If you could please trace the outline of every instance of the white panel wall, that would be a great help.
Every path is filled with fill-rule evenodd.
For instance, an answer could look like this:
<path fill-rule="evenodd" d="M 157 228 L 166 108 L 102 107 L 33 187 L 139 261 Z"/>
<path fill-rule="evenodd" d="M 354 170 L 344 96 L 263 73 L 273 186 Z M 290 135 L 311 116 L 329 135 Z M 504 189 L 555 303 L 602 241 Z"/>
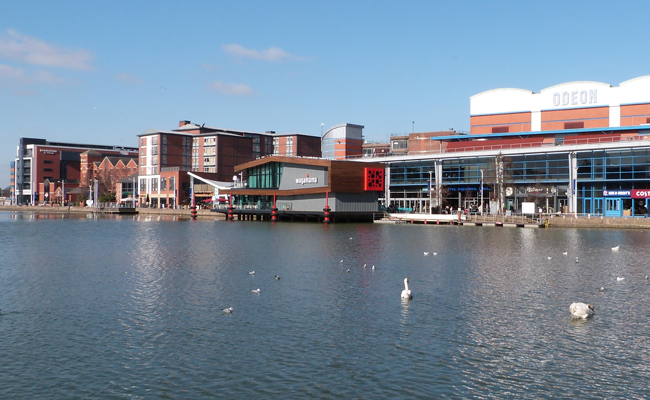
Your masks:
<path fill-rule="evenodd" d="M 650 75 L 625 81 L 615 88 L 606 83 L 587 81 L 580 81 L 564 83 L 546 88 L 537 93 L 526 90 L 510 88 L 492 90 L 480 93 L 470 98 L 470 112 L 471 116 L 526 112 L 531 112 L 531 131 L 541 131 L 541 111 L 584 108 L 593 107 L 609 107 L 609 126 L 614 127 L 620 127 L 620 105 L 650 103 Z"/>

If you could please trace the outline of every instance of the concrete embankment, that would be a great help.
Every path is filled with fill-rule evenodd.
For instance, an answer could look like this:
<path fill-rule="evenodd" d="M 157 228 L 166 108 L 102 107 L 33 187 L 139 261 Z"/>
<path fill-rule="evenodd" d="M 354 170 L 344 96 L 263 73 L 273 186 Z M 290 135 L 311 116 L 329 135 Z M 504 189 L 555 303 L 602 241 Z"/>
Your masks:
<path fill-rule="evenodd" d="M 0 206 L 0 211 L 17 212 L 55 213 L 88 213 L 96 211 L 95 209 L 88 207 L 75 207 L 45 206 Z M 139 215 L 177 216 L 191 218 L 191 209 L 168 209 L 146 208 L 138 208 L 137 210 Z M 200 218 L 225 219 L 225 215 L 220 213 L 215 213 L 205 209 L 197 209 L 197 217 Z"/>

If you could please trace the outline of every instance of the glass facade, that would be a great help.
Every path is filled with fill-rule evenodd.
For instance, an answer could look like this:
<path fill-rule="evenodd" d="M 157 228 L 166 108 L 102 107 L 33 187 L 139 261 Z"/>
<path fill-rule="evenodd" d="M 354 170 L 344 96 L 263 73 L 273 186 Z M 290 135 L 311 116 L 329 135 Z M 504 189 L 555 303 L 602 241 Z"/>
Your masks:
<path fill-rule="evenodd" d="M 255 167 L 250 168 L 247 170 L 248 174 L 248 187 L 256 189 L 275 189 L 279 188 L 283 167 L 283 163 L 272 162 L 270 163 Z"/>
<path fill-rule="evenodd" d="M 632 216 L 640 214 L 644 207 L 650 207 L 650 199 L 632 199 L 630 194 L 620 196 L 612 201 L 603 192 L 613 190 L 627 192 L 636 189 L 650 189 L 650 149 L 644 148 L 634 149 L 625 148 L 614 150 L 590 150 L 576 152 L 576 179 L 577 213 L 613 216 Z M 510 187 L 504 203 L 507 209 L 519 210 L 523 201 L 535 201 L 548 207 L 548 212 L 561 211 L 566 212 L 570 179 L 570 152 L 561 152 L 509 155 L 502 158 L 504 172 L 502 181 L 504 186 Z M 440 182 L 445 193 L 445 202 L 465 208 L 469 202 L 475 202 L 480 196 L 481 170 L 483 170 L 484 195 L 486 200 L 495 187 L 489 183 L 495 181 L 496 156 L 443 159 L 437 160 L 441 173 Z M 428 187 L 430 175 L 435 186 L 435 160 L 419 160 L 415 161 L 398 161 L 389 163 L 390 171 L 390 200 L 400 206 L 424 210 L 428 199 Z"/>

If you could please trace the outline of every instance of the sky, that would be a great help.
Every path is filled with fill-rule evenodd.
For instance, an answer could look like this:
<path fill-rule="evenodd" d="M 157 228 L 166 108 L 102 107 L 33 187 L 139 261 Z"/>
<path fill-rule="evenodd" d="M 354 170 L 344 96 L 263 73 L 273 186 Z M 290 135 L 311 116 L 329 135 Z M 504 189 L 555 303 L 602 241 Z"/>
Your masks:
<path fill-rule="evenodd" d="M 500 88 L 518 88 L 536 91 L 570 81 L 598 81 L 617 86 L 623 81 L 650 74 L 650 46 L 646 27 L 650 4 L 646 1 L 537 2 L 519 1 L 281 1 L 37 1 L 2 1 L 0 16 L 0 187 L 9 186 L 9 163 L 15 158 L 20 136 L 56 141 L 137 147 L 137 136 L 149 129 L 172 130 L 183 119 L 213 127 L 254 131 L 295 132 L 318 136 L 322 130 L 343 123 L 363 124 L 366 141 L 385 142 L 393 135 L 451 129 L 469 131 L 470 97 L 483 91 Z"/>

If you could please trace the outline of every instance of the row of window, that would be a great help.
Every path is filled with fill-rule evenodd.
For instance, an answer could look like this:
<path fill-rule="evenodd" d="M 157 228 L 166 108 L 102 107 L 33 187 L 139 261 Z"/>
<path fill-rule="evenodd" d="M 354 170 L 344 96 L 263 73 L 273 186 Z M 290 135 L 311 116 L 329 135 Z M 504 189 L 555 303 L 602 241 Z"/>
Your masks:
<path fill-rule="evenodd" d="M 638 150 L 610 151 L 591 151 L 577 154 L 577 174 L 578 180 L 614 180 L 650 179 L 650 151 L 645 149 Z M 516 182 L 557 181 L 569 181 L 569 169 L 568 154 L 559 154 L 523 155 L 502 158 L 508 180 Z M 473 158 L 449 160 L 442 161 L 442 184 L 477 183 L 481 180 L 481 170 L 483 170 L 483 179 L 494 175 L 496 170 L 495 158 Z M 392 184 L 426 184 L 430 178 L 429 171 L 434 171 L 434 163 L 429 160 L 419 162 L 406 162 L 394 163 L 390 165 L 390 178 Z"/>
<path fill-rule="evenodd" d="M 151 184 L 151 191 L 149 192 L 167 191 L 167 190 L 172 191 L 176 190 L 175 177 L 170 177 L 169 180 L 165 177 L 159 178 L 153 178 L 150 180 Z M 147 193 L 147 178 L 140 178 L 140 193 Z M 167 186 L 169 181 L 169 187 Z"/>

